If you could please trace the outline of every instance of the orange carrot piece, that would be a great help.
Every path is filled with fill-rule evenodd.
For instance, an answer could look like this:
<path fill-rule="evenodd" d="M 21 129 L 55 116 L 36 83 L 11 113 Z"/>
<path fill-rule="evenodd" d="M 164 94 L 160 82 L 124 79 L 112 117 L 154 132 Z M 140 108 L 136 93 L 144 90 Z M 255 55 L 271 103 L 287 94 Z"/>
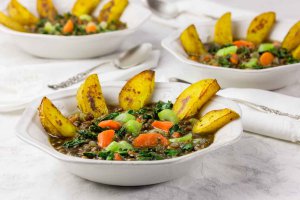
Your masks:
<path fill-rule="evenodd" d="M 168 139 L 166 138 L 162 135 L 158 133 L 143 133 L 145 134 L 140 134 L 138 137 L 133 140 L 133 146 L 139 148 L 154 147 L 160 144 L 164 146 L 167 146 L 169 143 Z"/>
<path fill-rule="evenodd" d="M 72 33 L 74 28 L 74 25 L 71 19 L 70 18 L 64 26 L 63 29 L 63 33 L 65 34 Z"/>
<path fill-rule="evenodd" d="M 255 47 L 254 43 L 248 41 L 242 40 L 237 40 L 239 41 L 234 41 L 233 44 L 238 47 L 243 47 L 254 48 Z"/>
<path fill-rule="evenodd" d="M 114 160 L 118 160 L 119 161 L 123 160 L 122 156 L 118 153 L 114 153 Z"/>
<path fill-rule="evenodd" d="M 154 121 L 151 125 L 154 127 L 165 131 L 168 132 L 170 128 L 174 125 L 173 122 L 167 121 Z"/>
<path fill-rule="evenodd" d="M 178 132 L 174 132 L 172 135 L 173 138 L 177 138 L 181 137 L 181 134 Z"/>
<path fill-rule="evenodd" d="M 232 54 L 230 58 L 230 62 L 234 64 L 238 64 L 239 60 L 238 55 L 236 54 Z"/>
<path fill-rule="evenodd" d="M 107 128 L 111 129 L 116 130 L 120 129 L 122 125 L 120 125 L 122 124 L 118 122 L 113 120 L 104 120 L 106 121 L 102 121 L 97 125 L 102 128 Z"/>
<path fill-rule="evenodd" d="M 93 33 L 97 32 L 97 27 L 95 23 L 93 22 L 89 22 L 86 27 L 85 29 L 87 33 Z"/>
<path fill-rule="evenodd" d="M 98 146 L 102 148 L 104 148 L 108 146 L 113 140 L 115 132 L 114 130 L 108 130 L 104 131 L 98 134 Z"/>
<path fill-rule="evenodd" d="M 265 67 L 271 65 L 274 59 L 274 57 L 272 53 L 268 52 L 264 52 L 260 57 L 260 58 L 259 60 L 261 65 Z"/>

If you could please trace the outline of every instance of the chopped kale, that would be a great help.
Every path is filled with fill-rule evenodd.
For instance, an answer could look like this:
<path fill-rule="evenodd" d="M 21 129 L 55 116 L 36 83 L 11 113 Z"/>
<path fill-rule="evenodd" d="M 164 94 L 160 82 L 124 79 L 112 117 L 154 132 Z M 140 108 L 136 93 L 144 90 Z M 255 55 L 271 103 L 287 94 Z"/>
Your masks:
<path fill-rule="evenodd" d="M 87 140 L 80 137 L 77 137 L 73 139 L 64 143 L 63 146 L 65 148 L 73 148 L 81 145 L 87 142 Z"/>
<path fill-rule="evenodd" d="M 88 130 L 79 130 L 78 133 L 83 139 L 89 139 L 96 140 L 97 138 L 97 134 Z"/>

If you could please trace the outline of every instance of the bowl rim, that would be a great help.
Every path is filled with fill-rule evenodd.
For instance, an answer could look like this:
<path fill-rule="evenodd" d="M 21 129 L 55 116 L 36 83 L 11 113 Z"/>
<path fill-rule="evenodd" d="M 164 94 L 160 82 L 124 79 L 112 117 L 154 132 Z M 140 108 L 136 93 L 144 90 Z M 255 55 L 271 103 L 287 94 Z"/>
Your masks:
<path fill-rule="evenodd" d="M 241 118 L 235 120 L 239 122 L 237 126 L 240 130 L 237 137 L 222 144 L 217 146 L 210 146 L 201 150 L 193 152 L 183 156 L 167 159 L 162 160 L 144 161 L 113 161 L 101 160 L 85 159 L 77 157 L 67 155 L 57 152 L 52 146 L 48 148 L 44 145 L 39 144 L 39 143 L 27 134 L 27 127 L 31 124 L 31 120 L 35 115 L 37 111 L 37 107 L 40 103 L 41 97 L 40 97 L 32 101 L 27 107 L 18 121 L 15 127 L 15 132 L 17 137 L 29 144 L 58 159 L 65 162 L 82 164 L 86 164 L 117 165 L 158 165 L 176 163 L 184 162 L 209 152 L 234 143 L 239 140 L 243 133 L 243 129 L 242 125 Z M 77 88 L 73 88 L 68 90 L 58 91 L 53 93 L 49 95 L 47 95 L 49 98 L 57 100 L 64 97 L 72 96 L 76 95 Z M 234 107 L 236 112 L 238 112 L 242 117 L 242 112 L 238 104 L 230 100 L 220 96 L 216 97 L 225 104 L 229 104 Z M 177 87 L 188 86 L 188 84 L 181 83 L 167 82 L 156 82 L 156 87 L 166 85 L 173 85 L 173 87 Z M 124 85 L 126 81 L 117 81 L 115 82 L 108 82 L 101 87 L 107 87 Z"/>
<path fill-rule="evenodd" d="M 202 68 L 212 70 L 230 71 L 237 72 L 248 73 L 252 74 L 263 73 L 286 70 L 291 69 L 298 67 L 299 67 L 300 63 L 296 63 L 292 64 L 282 65 L 274 67 L 259 69 L 255 70 L 239 69 L 222 67 L 218 67 L 201 63 L 194 61 L 191 60 L 186 57 L 182 56 L 179 52 L 172 48 L 172 44 L 178 40 L 181 33 L 185 28 L 181 28 L 181 29 L 175 31 L 161 41 L 161 43 L 162 47 L 166 49 L 171 55 L 175 56 L 178 60 L 182 62 L 190 65 L 196 68 Z M 215 22 L 216 21 L 211 21 L 206 23 L 193 24 L 198 28 L 204 28 L 207 26 L 214 26 Z M 233 23 L 249 23 L 249 19 L 241 19 L 239 20 L 234 20 Z M 288 19 L 280 19 L 282 20 L 277 20 L 276 23 L 279 23 L 294 22 L 294 20 Z M 276 29 L 271 30 L 276 32 Z"/>
<path fill-rule="evenodd" d="M 121 34 L 128 34 L 135 31 L 150 18 L 151 14 L 152 14 L 150 10 L 143 6 L 133 3 L 129 4 L 133 7 L 133 10 L 139 9 L 144 11 L 140 13 L 144 14 L 143 15 L 139 17 L 140 21 L 136 26 L 128 28 L 121 30 L 93 34 L 87 35 L 77 35 L 79 36 L 74 35 L 68 36 L 60 35 L 56 35 L 42 34 L 36 33 L 22 32 L 11 29 L 1 24 L 0 25 L 0 31 L 7 34 L 12 35 L 28 37 L 33 38 L 52 39 L 59 40 L 67 40 L 90 39 L 98 37 L 112 37 Z"/>

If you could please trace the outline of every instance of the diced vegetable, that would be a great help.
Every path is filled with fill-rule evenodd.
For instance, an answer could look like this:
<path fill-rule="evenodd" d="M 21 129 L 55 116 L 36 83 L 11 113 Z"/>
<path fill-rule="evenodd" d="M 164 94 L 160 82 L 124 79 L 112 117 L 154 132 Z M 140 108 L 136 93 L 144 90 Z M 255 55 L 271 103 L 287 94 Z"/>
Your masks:
<path fill-rule="evenodd" d="M 174 123 L 169 121 L 154 121 L 151 125 L 155 128 L 157 128 L 165 131 L 168 132 L 170 128 L 174 125 Z"/>
<path fill-rule="evenodd" d="M 86 33 L 90 34 L 91 33 L 95 33 L 99 30 L 98 29 L 97 25 L 93 22 L 89 22 L 86 26 L 85 29 Z"/>
<path fill-rule="evenodd" d="M 83 20 L 88 21 L 90 21 L 88 22 L 92 21 L 92 17 L 91 16 L 87 14 L 82 14 L 84 15 L 80 15 L 79 18 L 79 19 L 85 21 Z"/>
<path fill-rule="evenodd" d="M 138 122 L 135 120 L 131 120 L 127 121 L 124 125 L 124 126 L 127 132 L 132 133 L 133 136 L 138 136 L 142 128 L 142 124 Z"/>
<path fill-rule="evenodd" d="M 51 34 L 55 32 L 55 28 L 50 22 L 46 22 L 44 26 L 44 30 L 48 33 Z"/>
<path fill-rule="evenodd" d="M 264 44 L 260 44 L 258 50 L 258 52 L 263 53 L 261 52 L 269 51 L 273 50 L 275 47 L 273 43 L 262 43 Z"/>
<path fill-rule="evenodd" d="M 160 145 L 167 146 L 169 143 L 168 139 L 166 138 L 162 135 L 158 133 L 143 133 L 145 134 L 140 134 L 138 137 L 133 140 L 133 146 L 137 148 L 141 148 L 154 147 L 158 145 Z"/>
<path fill-rule="evenodd" d="M 174 142 L 179 143 L 186 143 L 192 141 L 192 133 L 190 133 L 182 137 L 169 139 L 169 141 L 172 143 L 176 143 Z"/>
<path fill-rule="evenodd" d="M 118 122 L 113 120 L 106 120 L 102 121 L 97 125 L 102 128 L 107 128 L 111 129 L 116 130 L 120 129 L 122 125 L 120 125 L 122 124 Z"/>
<path fill-rule="evenodd" d="M 98 134 L 98 143 L 99 147 L 104 148 L 108 146 L 113 140 L 115 132 L 114 130 L 108 130 L 104 131 Z"/>
<path fill-rule="evenodd" d="M 244 66 L 242 67 L 249 68 L 254 68 L 258 63 L 258 59 L 256 58 L 251 58 L 248 62 L 241 64 Z"/>
<path fill-rule="evenodd" d="M 235 112 L 232 110 L 225 108 L 227 109 L 214 110 L 209 112 L 202 117 L 200 119 L 193 127 L 192 132 L 195 134 L 209 134 L 214 133 L 219 129 L 224 126 L 231 121 L 236 119 L 239 118 L 239 114 Z"/>
<path fill-rule="evenodd" d="M 234 41 L 233 44 L 234 45 L 238 47 L 239 48 L 243 47 L 250 48 L 254 48 L 255 47 L 254 43 L 248 41 L 242 40 L 236 40 L 238 41 Z"/>
<path fill-rule="evenodd" d="M 230 58 L 230 62 L 233 64 L 238 64 L 239 60 L 239 58 L 237 54 L 235 53 L 231 55 Z"/>
<path fill-rule="evenodd" d="M 123 160 L 122 156 L 118 153 L 114 153 L 114 160 L 118 160 L 119 161 Z"/>
<path fill-rule="evenodd" d="M 178 124 L 179 120 L 174 111 L 170 109 L 165 109 L 160 112 L 158 114 L 159 119 L 163 121 L 170 121 L 176 124 L 177 122 Z"/>
<path fill-rule="evenodd" d="M 130 120 L 135 120 L 135 116 L 130 114 L 126 112 L 124 113 L 122 113 L 115 118 L 114 120 L 119 121 L 117 122 L 125 123 L 129 121 Z"/>
<path fill-rule="evenodd" d="M 64 26 L 63 29 L 63 33 L 66 34 L 72 33 L 74 28 L 74 25 L 71 19 L 70 18 Z"/>
<path fill-rule="evenodd" d="M 217 51 L 216 55 L 219 56 L 225 56 L 231 54 L 235 54 L 237 51 L 238 47 L 236 46 L 228 46 L 230 47 L 226 47 L 221 49 Z"/>
<path fill-rule="evenodd" d="M 272 63 L 274 59 L 274 57 L 272 53 L 268 52 L 264 52 L 260 57 L 260 58 L 259 60 L 261 65 L 265 67 L 270 66 Z"/>
<path fill-rule="evenodd" d="M 129 150 L 133 149 L 132 144 L 131 146 L 128 142 L 124 141 L 122 141 L 118 142 L 114 141 L 110 143 L 105 149 L 107 151 L 114 152 L 118 152 L 120 150 Z"/>

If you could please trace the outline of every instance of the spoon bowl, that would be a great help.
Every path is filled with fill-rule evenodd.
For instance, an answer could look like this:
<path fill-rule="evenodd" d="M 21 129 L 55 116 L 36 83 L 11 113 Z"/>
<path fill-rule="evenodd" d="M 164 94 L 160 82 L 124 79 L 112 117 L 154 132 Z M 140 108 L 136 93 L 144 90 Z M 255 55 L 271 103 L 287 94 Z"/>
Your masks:
<path fill-rule="evenodd" d="M 165 1 L 159 0 L 147 0 L 147 3 L 150 9 L 156 14 L 164 18 L 165 18 L 169 19 L 177 17 L 180 13 L 177 7 L 174 3 L 170 3 Z"/>

